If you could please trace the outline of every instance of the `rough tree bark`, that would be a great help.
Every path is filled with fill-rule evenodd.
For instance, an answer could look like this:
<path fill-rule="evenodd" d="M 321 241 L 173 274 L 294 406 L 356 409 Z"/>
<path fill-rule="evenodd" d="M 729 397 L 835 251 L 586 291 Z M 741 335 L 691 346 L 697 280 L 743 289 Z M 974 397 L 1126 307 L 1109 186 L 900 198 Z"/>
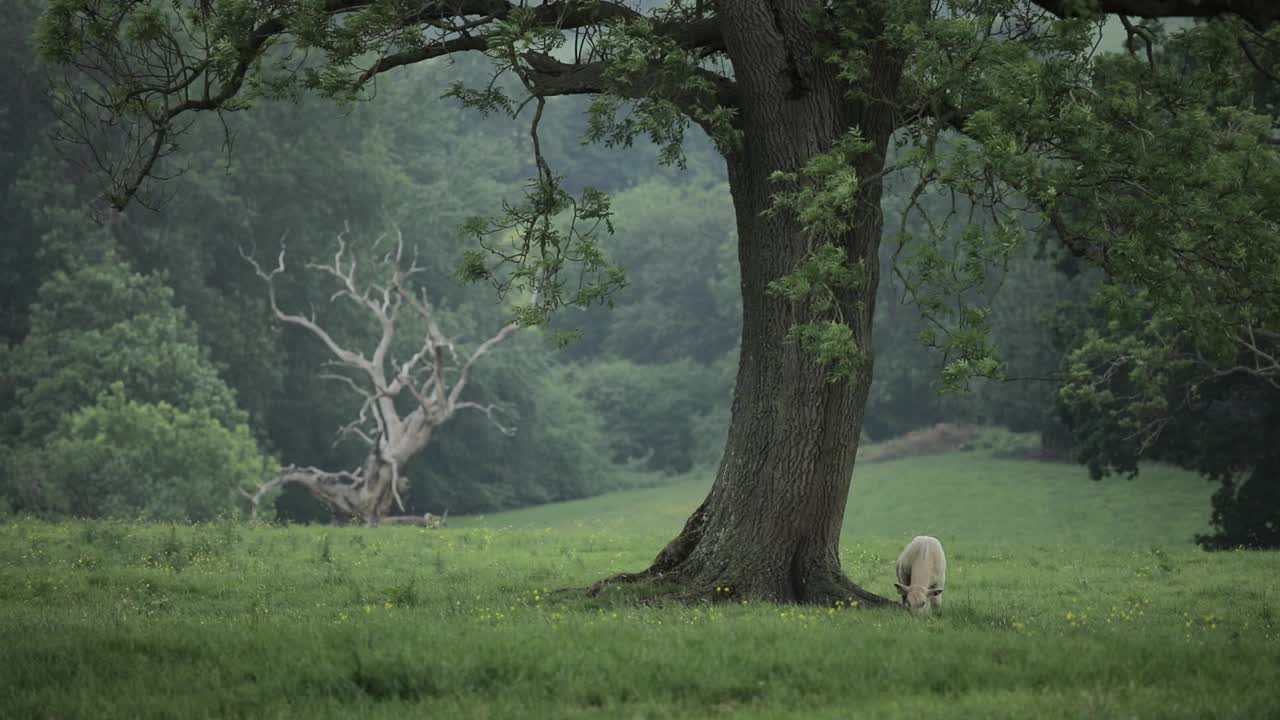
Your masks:
<path fill-rule="evenodd" d="M 385 285 L 358 286 L 355 276 L 356 260 L 347 254 L 346 231 L 338 236 L 338 248 L 331 264 L 308 264 L 338 281 L 339 288 L 332 298 L 353 302 L 371 315 L 382 331 L 370 357 L 343 347 L 312 317 L 287 313 L 278 306 L 273 279 L 285 270 L 285 249 L 281 249 L 275 268 L 267 272 L 250 255 L 240 253 L 267 285 L 271 310 L 278 321 L 302 328 L 320 340 L 334 356 L 334 364 L 355 374 L 331 374 L 324 376 L 345 384 L 364 399 L 357 418 L 339 431 L 339 437 L 354 436 L 370 448 L 361 468 L 351 471 L 330 472 L 313 467 L 290 466 L 253 493 L 244 492 L 254 517 L 263 496 L 286 483 L 294 483 L 303 487 L 338 516 L 352 518 L 367 525 L 377 525 L 395 506 L 403 510 L 404 477 L 400 471 L 428 445 L 435 431 L 461 409 L 481 410 L 505 434 L 515 430 L 504 426 L 493 415 L 494 407 L 460 399 L 476 362 L 519 328 L 512 322 L 477 347 L 450 379 L 457 356 L 452 342 L 441 332 L 428 299 L 410 286 L 410 279 L 422 270 L 413 264 L 403 269 L 404 239 L 397 231 L 395 248 L 385 261 L 390 265 Z M 416 314 L 425 331 L 417 351 L 401 363 L 391 356 L 402 309 Z M 411 411 L 403 415 L 395 403 L 401 396 L 412 399 Z"/>
<path fill-rule="evenodd" d="M 779 0 L 735 0 L 718 4 L 727 51 L 733 62 L 740 100 L 742 149 L 726 158 L 738 226 L 743 308 L 742 346 L 727 444 L 713 487 L 678 535 L 645 572 L 603 581 L 595 589 L 607 588 L 611 580 L 659 579 L 684 585 L 691 597 L 743 597 L 781 602 L 886 604 L 891 601 L 852 584 L 840 569 L 839 540 L 872 372 L 870 356 L 881 225 L 879 173 L 896 119 L 891 107 L 902 63 L 882 48 L 873 49 L 866 101 L 850 102 L 847 87 L 813 49 L 817 38 L 804 15 L 806 2 Z M 767 177 L 776 170 L 796 172 L 817 153 L 824 152 L 853 126 L 875 147 L 858 168 L 862 179 L 857 217 L 850 232 L 833 240 L 853 259 L 862 259 L 869 275 L 863 287 L 840 298 L 841 309 L 867 359 L 851 382 L 832 382 L 811 353 L 784 339 L 793 323 L 807 321 L 804 310 L 766 292 L 768 283 L 794 270 L 813 246 L 795 218 L 787 213 L 766 214 L 776 188 Z"/>

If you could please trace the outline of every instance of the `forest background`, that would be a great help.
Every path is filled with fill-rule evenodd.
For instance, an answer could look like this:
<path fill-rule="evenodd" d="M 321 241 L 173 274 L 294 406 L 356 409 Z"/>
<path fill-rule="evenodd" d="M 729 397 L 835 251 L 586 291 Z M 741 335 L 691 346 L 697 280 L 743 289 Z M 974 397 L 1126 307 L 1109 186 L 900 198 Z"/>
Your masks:
<path fill-rule="evenodd" d="M 461 284 L 456 273 L 469 246 L 457 231 L 469 217 L 490 212 L 535 175 L 527 126 L 440 100 L 454 80 L 483 85 L 490 71 L 482 59 L 461 58 L 448 68 L 428 65 L 379 79 L 376 102 L 344 105 L 309 97 L 263 103 L 252 112 L 204 118 L 184 141 L 184 173 L 164 184 L 165 200 L 157 211 L 136 205 L 105 222 L 89 210 L 102 187 L 65 158 L 54 138 L 44 73 L 31 38 L 42 4 L 33 0 L 1 0 L 0 58 L 11 71 L 0 81 L 0 512 L 203 521 L 243 508 L 227 486 L 248 486 L 272 476 L 282 463 L 342 468 L 357 466 L 366 448 L 334 437 L 358 412 L 362 399 L 322 376 L 330 354 L 311 334 L 273 321 L 265 288 L 241 253 L 272 259 L 286 241 L 292 266 L 276 287 L 281 307 L 313 310 L 344 347 L 369 347 L 378 336 L 367 315 L 332 300 L 328 279 L 302 265 L 331 258 L 340 232 L 359 261 L 373 264 L 387 248 L 376 239 L 400 232 L 414 250 L 446 335 L 471 348 L 509 321 L 511 306 L 487 286 Z M 565 310 L 550 328 L 520 332 L 482 360 L 467 393 L 516 430 L 505 435 L 482 413 L 460 414 L 441 428 L 423 455 L 409 467 L 405 512 L 483 513 L 576 498 L 710 473 L 725 440 L 741 324 L 733 211 L 722 162 L 705 136 L 690 136 L 684 167 L 663 166 L 653 145 L 618 148 L 582 144 L 588 99 L 557 98 L 540 124 L 543 152 L 575 191 L 588 186 L 611 194 L 614 231 L 603 248 L 627 272 L 628 284 L 611 298 L 613 307 Z M 876 311 L 875 378 L 863 434 L 873 444 L 945 422 L 1025 433 L 1016 450 L 1044 460 L 1091 460 L 1097 474 L 1118 465 L 1087 439 L 1099 429 L 1073 415 L 1060 394 L 1072 360 L 1106 323 L 1089 301 L 1105 282 L 1041 237 L 1023 246 L 980 292 L 990 301 L 990 337 L 1002 354 L 1001 379 L 972 382 L 965 392 L 942 393 L 946 357 L 921 343 L 928 327 L 885 251 Z M 274 503 L 275 516 L 288 521 L 324 521 L 328 511 L 298 488 L 288 488 Z M 967 212 L 963 199 L 933 196 L 906 222 L 922 224 L 926 213 Z M 905 183 L 886 192 L 886 217 L 900 217 L 910 189 Z M 1221 480 L 1197 457 L 1171 458 Z M 948 238 L 941 251 L 954 255 L 958 238 Z M 1226 474 L 1247 476 L 1258 463 Z"/>

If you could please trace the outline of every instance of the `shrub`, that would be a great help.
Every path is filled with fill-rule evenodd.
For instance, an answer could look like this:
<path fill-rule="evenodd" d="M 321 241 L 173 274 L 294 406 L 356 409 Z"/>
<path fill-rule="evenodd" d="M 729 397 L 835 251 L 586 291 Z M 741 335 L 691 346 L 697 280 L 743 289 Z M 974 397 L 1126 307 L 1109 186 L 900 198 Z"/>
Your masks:
<path fill-rule="evenodd" d="M 165 403 L 142 403 L 127 399 L 122 384 L 116 383 L 93 404 L 67 416 L 43 448 L 19 448 L 6 454 L 6 492 L 23 510 L 87 517 L 110 517 L 173 521 L 208 521 L 239 507 L 238 489 L 249 489 L 278 472 L 274 462 L 260 453 L 245 424 L 227 429 L 206 410 L 183 411 Z"/>

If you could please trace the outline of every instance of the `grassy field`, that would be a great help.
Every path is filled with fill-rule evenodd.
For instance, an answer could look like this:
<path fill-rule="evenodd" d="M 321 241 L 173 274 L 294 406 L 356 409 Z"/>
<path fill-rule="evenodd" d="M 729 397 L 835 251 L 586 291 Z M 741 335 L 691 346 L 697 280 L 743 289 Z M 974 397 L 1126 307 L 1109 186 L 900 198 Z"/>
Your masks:
<path fill-rule="evenodd" d="M 878 611 L 723 604 L 688 608 L 641 608 L 622 602 L 550 599 L 547 591 L 645 565 L 701 496 L 705 480 L 483 518 L 465 518 L 438 532 L 411 528 L 246 527 L 232 523 L 176 528 L 117 523 L 48 524 L 25 520 L 0 525 L 0 717 L 377 717 L 510 718 L 514 717 L 1247 718 L 1280 718 L 1280 682 L 1280 553 L 1198 552 L 1188 538 L 1203 528 L 1210 486 L 1193 477 L 1160 469 L 1136 482 L 1091 483 L 1072 467 L 996 461 L 966 454 L 865 466 L 859 469 L 843 551 L 850 575 L 879 593 L 891 593 L 891 561 L 911 533 L 930 531 L 946 542 L 949 559 L 947 605 L 929 619 Z"/>
<path fill-rule="evenodd" d="M 846 518 L 846 540 L 909 538 L 916 534 L 932 534 L 943 540 L 1096 544 L 1129 543 L 1188 545 L 1196 534 L 1209 531 L 1210 498 L 1215 486 L 1189 472 L 1165 466 L 1146 467 L 1136 479 L 1111 478 L 1100 483 L 1089 480 L 1086 470 L 1078 465 L 994 459 L 980 452 L 921 457 L 857 466 Z M 672 537 L 709 489 L 711 477 L 700 477 L 666 486 L 611 494 L 583 500 L 552 504 L 493 516 L 450 519 L 459 527 L 565 528 L 591 523 L 628 536 L 652 536 L 658 541 Z"/>

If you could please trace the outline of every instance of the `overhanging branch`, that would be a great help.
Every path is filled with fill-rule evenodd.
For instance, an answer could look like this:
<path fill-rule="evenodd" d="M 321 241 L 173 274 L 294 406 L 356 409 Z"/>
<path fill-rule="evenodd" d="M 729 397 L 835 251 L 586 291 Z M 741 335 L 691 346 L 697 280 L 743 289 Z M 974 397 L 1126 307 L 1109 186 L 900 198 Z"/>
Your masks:
<path fill-rule="evenodd" d="M 1280 21 L 1280 3 L 1275 0 L 1032 0 L 1036 5 L 1059 17 L 1084 16 L 1103 14 L 1113 14 L 1151 19 L 1181 17 L 1206 18 L 1228 15 L 1236 15 L 1258 28 L 1266 28 Z"/>
<path fill-rule="evenodd" d="M 526 74 L 539 95 L 544 97 L 572 95 L 610 93 L 629 98 L 652 97 L 656 92 L 653 82 L 639 81 L 630 85 L 619 86 L 608 81 L 605 75 L 607 64 L 601 61 L 578 64 L 562 62 L 548 55 L 537 53 L 526 53 L 522 59 L 528 64 Z M 733 81 L 710 70 L 698 69 L 696 75 L 711 84 L 715 91 L 712 99 L 712 104 L 728 108 L 738 107 L 737 89 Z M 688 92 L 683 95 L 667 98 L 688 115 L 696 110 L 710 111 L 712 107 L 700 107 L 708 102 L 700 93 Z"/>
<path fill-rule="evenodd" d="M 68 87 L 54 96 L 70 142 L 88 146 L 93 163 L 111 179 L 107 200 L 119 210 L 131 202 L 148 179 L 165 179 L 156 171 L 160 160 L 172 152 L 185 124 L 180 119 L 199 112 L 236 110 L 244 106 L 236 99 L 260 79 L 269 86 L 278 78 L 258 77 L 275 64 L 262 59 L 317 49 L 326 53 L 332 69 L 350 68 L 350 81 L 325 86 L 323 93 L 341 96 L 353 95 L 382 72 L 461 52 L 488 51 L 502 24 L 518 15 L 553 32 L 581 31 L 590 39 L 603 34 L 611 23 L 645 21 L 654 35 L 668 39 L 674 47 L 704 56 L 725 51 L 719 19 L 702 11 L 649 19 L 622 0 L 461 0 L 422 0 L 398 17 L 385 18 L 385 4 L 375 0 L 322 0 L 318 5 L 290 0 L 252 5 L 257 20 L 238 17 L 245 9 L 237 4 L 234 19 L 221 16 L 234 10 L 229 3 L 205 3 L 199 13 L 163 13 L 161 24 L 144 36 L 125 33 L 131 14 L 149 12 L 153 7 L 145 0 L 121 7 L 112 0 L 84 0 L 84 5 L 55 21 L 64 25 L 49 34 L 94 40 L 50 52 L 68 69 Z M 562 68 L 544 77 L 549 95 L 611 92 L 594 63 L 602 56 L 593 50 L 579 67 Z M 296 39 L 291 33 L 295 27 L 315 27 L 314 13 L 339 19 L 332 27 L 346 29 L 348 18 L 368 18 L 375 26 L 353 50 L 350 37 Z M 122 159 L 103 156 L 115 136 L 123 136 L 128 146 Z M 727 106 L 729 79 L 717 79 L 718 102 Z M 359 59 L 370 53 L 381 53 L 370 67 L 358 68 Z M 299 25 L 297 16 L 305 13 L 308 19 Z M 421 37 L 421 46 L 405 38 Z"/>
<path fill-rule="evenodd" d="M 490 47 L 486 38 L 467 36 L 443 41 L 383 56 L 368 69 L 359 75 L 355 82 L 356 87 L 362 87 L 377 75 L 392 69 L 418 63 L 456 53 L 468 51 L 485 51 Z"/>

